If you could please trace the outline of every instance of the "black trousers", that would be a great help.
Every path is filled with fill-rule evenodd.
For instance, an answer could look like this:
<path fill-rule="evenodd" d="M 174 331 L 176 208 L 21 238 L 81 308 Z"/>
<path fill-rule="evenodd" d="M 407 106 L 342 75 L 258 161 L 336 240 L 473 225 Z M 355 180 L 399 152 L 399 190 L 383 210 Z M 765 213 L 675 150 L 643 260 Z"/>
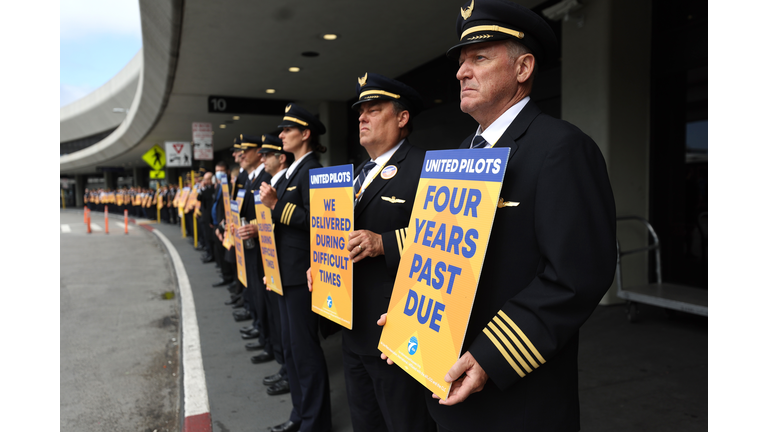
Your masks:
<path fill-rule="evenodd" d="M 285 359 L 283 351 L 282 334 L 282 330 L 280 316 L 279 303 L 278 305 L 280 295 L 270 291 L 265 292 L 265 304 L 267 309 L 269 341 L 272 348 L 272 352 L 275 357 L 276 362 L 282 366 L 280 374 L 288 373 L 285 370 Z"/>
<path fill-rule="evenodd" d="M 324 354 L 319 340 L 318 329 L 319 316 L 311 311 L 311 296 L 305 285 L 283 286 L 284 295 L 278 299 L 282 331 L 283 348 L 290 387 L 293 408 L 289 420 L 301 424 L 301 432 L 328 432 L 332 429 L 329 379 Z"/>
<path fill-rule="evenodd" d="M 226 280 L 229 279 L 234 279 L 236 275 L 231 263 L 225 260 L 225 254 L 226 250 L 223 245 L 221 241 L 220 242 L 216 236 L 214 243 L 214 257 L 216 261 L 219 265 L 222 274 L 222 278 Z"/>
<path fill-rule="evenodd" d="M 429 414 L 423 394 L 423 386 L 396 365 L 389 365 L 377 355 L 372 356 L 356 354 L 347 348 L 346 344 L 342 344 L 342 349 L 346 388 L 353 428 L 357 432 L 369 431 L 376 432 L 435 432 L 437 427 Z"/>

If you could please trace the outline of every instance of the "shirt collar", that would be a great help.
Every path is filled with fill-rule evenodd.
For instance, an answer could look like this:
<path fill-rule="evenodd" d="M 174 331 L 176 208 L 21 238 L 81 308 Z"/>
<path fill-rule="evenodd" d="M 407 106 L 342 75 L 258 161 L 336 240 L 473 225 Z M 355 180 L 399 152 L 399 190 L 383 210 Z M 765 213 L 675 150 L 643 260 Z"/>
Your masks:
<path fill-rule="evenodd" d="M 490 125 L 486 130 L 482 130 L 481 126 L 478 126 L 475 136 L 480 135 L 491 145 L 494 145 L 501 137 L 509 126 L 526 105 L 530 99 L 530 96 L 527 96 L 511 107 Z"/>
<path fill-rule="evenodd" d="M 404 140 L 404 138 L 393 147 L 386 152 L 381 155 L 375 160 L 373 161 L 375 162 L 377 167 L 382 165 L 386 163 L 391 157 L 399 148 L 402 144 L 403 144 Z"/>
<path fill-rule="evenodd" d="M 275 185 L 284 174 L 287 170 L 287 168 L 284 168 L 273 176 L 270 182 L 272 183 L 270 184 L 274 187 Z"/>
<path fill-rule="evenodd" d="M 249 180 L 254 180 L 259 174 L 260 176 L 261 171 L 263 171 L 264 167 L 263 163 L 262 163 L 252 172 L 249 175 Z"/>
<path fill-rule="evenodd" d="M 300 158 L 294 161 L 289 168 L 288 167 L 286 174 L 285 172 L 286 179 L 289 179 L 290 177 L 297 168 L 300 162 L 306 158 L 308 156 L 314 152 L 310 151 L 304 155 Z"/>

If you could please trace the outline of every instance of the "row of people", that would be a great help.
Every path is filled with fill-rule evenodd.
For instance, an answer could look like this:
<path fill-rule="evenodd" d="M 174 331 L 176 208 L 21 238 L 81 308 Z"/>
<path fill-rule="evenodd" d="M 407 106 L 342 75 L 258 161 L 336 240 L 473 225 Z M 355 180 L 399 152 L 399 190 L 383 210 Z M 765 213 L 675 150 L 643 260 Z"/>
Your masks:
<path fill-rule="evenodd" d="M 231 290 L 241 298 L 253 325 L 241 329 L 243 336 L 259 340 L 250 345 L 264 350 L 256 359 L 277 359 L 282 369 L 264 380 L 273 383 L 285 381 L 293 404 L 285 422 L 268 428 L 273 432 L 311 431 L 326 432 L 332 429 L 329 379 L 320 337 L 341 330 L 344 376 L 353 427 L 357 431 L 578 430 L 578 331 L 613 281 L 615 260 L 615 207 L 605 162 L 597 145 L 575 126 L 543 114 L 530 97 L 538 64 L 557 58 L 556 35 L 542 18 L 524 7 L 502 0 L 472 0 L 463 6 L 455 24 L 459 41 L 447 54 L 459 63 L 460 109 L 478 121 L 477 131 L 452 148 L 477 149 L 508 146 L 510 153 L 500 197 L 518 204 L 497 209 L 461 355 L 444 379 L 452 385 L 446 400 L 434 396 L 377 350 L 400 258 L 399 242 L 408 236 L 407 229 L 425 152 L 408 142 L 414 119 L 424 106 L 417 92 L 403 83 L 369 72 L 358 78 L 355 108 L 359 115 L 359 139 L 369 156 L 354 172 L 354 230 L 346 241 L 350 260 L 354 263 L 353 330 L 342 329 L 311 311 L 309 170 L 321 166 L 317 155 L 325 150 L 318 140 L 326 128 L 311 112 L 296 104 L 286 106 L 279 137 L 241 134 L 233 150 L 242 169 L 231 182 L 232 200 L 240 193 L 239 214 L 249 222 L 255 219 L 254 191 L 271 211 L 284 295 L 266 291 L 258 248 L 245 249 L 246 286 L 232 285 Z M 224 220 L 224 200 L 220 185 L 210 209 L 210 227 L 215 230 L 214 256 L 222 271 L 222 284 L 235 280 L 233 248 L 226 249 L 227 235 L 236 228 Z M 257 227 L 248 223 L 236 229 L 243 240 L 257 239 Z M 225 163 L 216 167 L 218 177 L 227 176 Z"/>

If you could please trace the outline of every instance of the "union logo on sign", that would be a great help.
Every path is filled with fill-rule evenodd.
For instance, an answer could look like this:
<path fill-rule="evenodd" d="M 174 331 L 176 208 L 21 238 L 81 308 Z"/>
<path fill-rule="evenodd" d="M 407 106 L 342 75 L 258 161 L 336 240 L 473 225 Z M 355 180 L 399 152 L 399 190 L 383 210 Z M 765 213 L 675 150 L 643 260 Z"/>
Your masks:
<path fill-rule="evenodd" d="M 184 146 L 184 144 L 173 144 L 173 148 L 175 149 L 177 153 L 179 153 L 183 150 Z"/>

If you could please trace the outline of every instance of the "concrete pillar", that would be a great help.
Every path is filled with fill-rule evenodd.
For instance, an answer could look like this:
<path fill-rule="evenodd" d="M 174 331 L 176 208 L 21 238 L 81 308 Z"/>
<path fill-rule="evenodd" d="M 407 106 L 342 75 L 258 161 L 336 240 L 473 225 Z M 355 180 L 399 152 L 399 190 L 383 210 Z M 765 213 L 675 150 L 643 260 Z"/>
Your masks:
<path fill-rule="evenodd" d="M 112 190 L 116 189 L 116 177 L 113 172 L 109 171 L 105 171 L 103 174 L 104 177 L 105 189 L 112 189 Z"/>
<path fill-rule="evenodd" d="M 574 124 L 593 138 L 600 148 L 606 160 L 616 203 L 617 216 L 640 216 L 647 219 L 649 211 L 649 136 L 651 17 L 651 0 L 628 2 L 616 0 L 592 0 L 584 3 L 584 7 L 572 13 L 569 20 L 562 23 L 562 118 Z M 648 261 L 644 254 L 627 257 L 622 263 L 623 281 L 624 286 L 647 283 Z M 646 244 L 647 236 L 642 228 L 619 223 L 617 234 L 623 250 Z M 616 297 L 616 281 L 603 299 L 602 305 L 622 301 Z"/>
<path fill-rule="evenodd" d="M 320 136 L 320 141 L 328 150 L 325 154 L 321 155 L 320 162 L 325 166 L 329 166 L 345 164 L 349 163 L 347 156 L 346 140 L 347 128 L 347 119 L 349 108 L 345 102 L 331 102 L 327 101 L 319 104 L 319 115 L 320 119 L 325 126 L 327 130 L 326 134 Z"/>
<path fill-rule="evenodd" d="M 86 179 L 84 175 L 75 175 L 75 186 L 74 184 L 75 191 L 75 208 L 82 208 L 84 205 L 84 191 L 86 184 Z"/>
<path fill-rule="evenodd" d="M 133 167 L 132 170 L 132 185 L 135 187 L 141 186 L 143 182 L 141 181 L 140 181 L 139 177 L 140 171 L 138 167 Z"/>

